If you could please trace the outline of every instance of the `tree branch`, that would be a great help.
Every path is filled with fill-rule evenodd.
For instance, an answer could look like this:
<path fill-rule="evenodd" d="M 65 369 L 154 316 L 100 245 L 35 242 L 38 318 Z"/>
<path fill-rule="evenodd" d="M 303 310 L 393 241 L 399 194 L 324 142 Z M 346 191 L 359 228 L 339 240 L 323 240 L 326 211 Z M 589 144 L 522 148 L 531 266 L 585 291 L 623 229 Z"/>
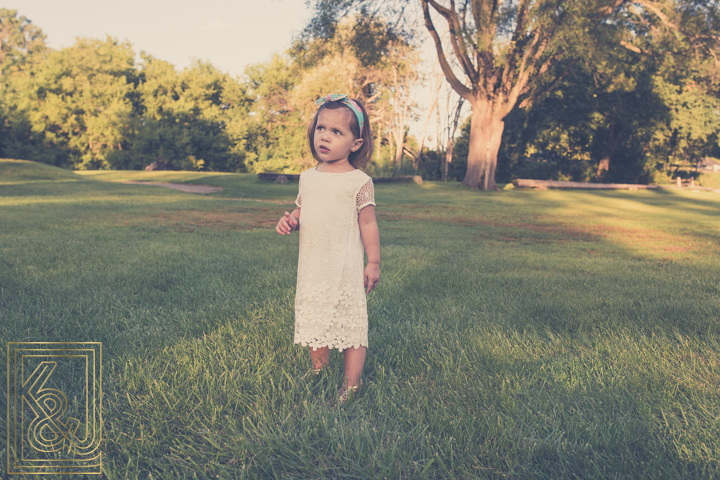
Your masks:
<path fill-rule="evenodd" d="M 638 47 L 627 42 L 623 40 L 622 40 L 618 43 L 625 48 L 636 53 L 643 54 L 642 50 Z"/>
<path fill-rule="evenodd" d="M 661 6 L 654 2 L 647 0 L 632 0 L 636 3 L 642 6 L 646 9 L 654 14 L 659 18 L 663 25 L 679 32 L 680 30 L 676 23 L 672 22 L 669 17 L 666 13 L 662 11 Z"/>
<path fill-rule="evenodd" d="M 478 71 L 481 64 L 486 81 L 489 87 L 497 77 L 495 70 L 494 38 L 497 26 L 494 24 L 499 4 L 499 0 L 472 0 L 472 12 L 475 25 L 477 41 Z"/>
<path fill-rule="evenodd" d="M 511 48 L 508 54 L 507 61 L 502 76 L 502 81 L 503 85 L 507 85 L 511 84 L 515 76 L 515 71 L 520 53 L 527 44 L 527 37 L 525 33 L 526 29 L 526 16 L 530 0 L 522 0 L 518 6 L 515 30 L 511 39 Z"/>
<path fill-rule="evenodd" d="M 457 78 L 448 62 L 443 49 L 441 40 L 435 28 L 431 18 L 428 6 L 428 0 L 421 0 L 426 27 L 434 41 L 435 44 L 439 62 L 442 70 L 447 80 L 455 91 L 464 98 L 472 102 L 472 91 L 468 88 Z"/>
<path fill-rule="evenodd" d="M 473 85 L 478 83 L 479 72 L 475 68 L 471 60 L 467 54 L 467 49 L 462 34 L 462 28 L 459 22 L 457 14 L 454 5 L 454 0 L 451 0 L 451 8 L 449 9 L 440 5 L 434 0 L 426 0 L 440 15 L 444 17 L 448 24 L 451 41 L 454 52 L 464 71 Z"/>
<path fill-rule="evenodd" d="M 528 77 L 528 67 L 527 63 L 530 57 L 537 44 L 541 41 L 541 35 L 536 31 L 533 36 L 532 43 L 526 49 L 518 69 L 516 88 L 519 84 L 521 90 L 526 86 L 522 84 L 524 80 L 523 79 Z"/>

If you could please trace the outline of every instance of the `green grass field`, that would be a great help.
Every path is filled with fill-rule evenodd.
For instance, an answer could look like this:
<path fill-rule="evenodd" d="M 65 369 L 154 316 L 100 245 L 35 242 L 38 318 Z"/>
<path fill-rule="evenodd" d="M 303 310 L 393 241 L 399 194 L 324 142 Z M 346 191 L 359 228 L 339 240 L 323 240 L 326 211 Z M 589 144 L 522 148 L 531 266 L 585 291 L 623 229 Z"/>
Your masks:
<path fill-rule="evenodd" d="M 513 478 L 517 479 L 712 478 L 720 475 L 720 195 L 709 192 L 647 191 L 529 191 L 514 188 L 491 194 L 439 182 L 375 185 L 381 244 L 381 285 L 368 296 L 370 335 L 362 394 L 344 408 L 327 407 L 341 382 L 342 358 L 333 351 L 330 373 L 308 384 L 298 379 L 310 366 L 308 351 L 292 344 L 298 236 L 278 236 L 273 227 L 284 211 L 292 209 L 298 185 L 266 183 L 251 175 L 178 172 L 88 172 L 82 175 L 31 162 L 0 160 L 0 338 L 7 341 L 103 342 L 103 471 L 107 479 L 242 478 Z M 121 184 L 126 180 L 197 183 L 224 187 L 220 193 L 197 195 L 153 186 Z M 8 439 L 2 434 L 0 448 L 5 463 Z M 6 423 L 6 398 L 1 396 L 0 414 Z"/>

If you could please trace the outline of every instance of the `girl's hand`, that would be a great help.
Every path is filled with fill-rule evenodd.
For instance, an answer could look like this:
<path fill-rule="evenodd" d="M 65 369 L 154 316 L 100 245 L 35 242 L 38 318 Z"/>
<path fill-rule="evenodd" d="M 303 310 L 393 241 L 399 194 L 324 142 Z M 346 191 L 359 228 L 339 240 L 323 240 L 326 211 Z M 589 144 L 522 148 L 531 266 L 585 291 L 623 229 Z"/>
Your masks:
<path fill-rule="evenodd" d="M 365 269 L 364 274 L 364 285 L 366 288 L 366 294 L 373 290 L 377 285 L 379 281 L 380 271 L 379 264 L 375 263 L 368 263 Z"/>
<path fill-rule="evenodd" d="M 282 235 L 290 234 L 295 228 L 298 224 L 298 222 L 296 218 L 292 216 L 286 211 L 284 216 L 279 221 L 276 227 L 277 232 Z"/>

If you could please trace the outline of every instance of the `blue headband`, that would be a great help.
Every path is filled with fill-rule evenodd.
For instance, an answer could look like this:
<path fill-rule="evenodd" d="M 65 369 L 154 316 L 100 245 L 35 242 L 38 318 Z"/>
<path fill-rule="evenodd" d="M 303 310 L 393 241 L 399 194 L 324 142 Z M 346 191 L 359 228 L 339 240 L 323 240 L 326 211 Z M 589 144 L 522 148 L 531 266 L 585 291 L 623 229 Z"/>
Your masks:
<path fill-rule="evenodd" d="M 364 123 L 364 116 L 358 104 L 354 100 L 350 99 L 348 95 L 344 94 L 329 94 L 316 100 L 316 104 L 321 106 L 330 101 L 340 101 L 351 109 L 355 114 L 358 120 L 360 129 L 360 135 L 362 135 Z"/>

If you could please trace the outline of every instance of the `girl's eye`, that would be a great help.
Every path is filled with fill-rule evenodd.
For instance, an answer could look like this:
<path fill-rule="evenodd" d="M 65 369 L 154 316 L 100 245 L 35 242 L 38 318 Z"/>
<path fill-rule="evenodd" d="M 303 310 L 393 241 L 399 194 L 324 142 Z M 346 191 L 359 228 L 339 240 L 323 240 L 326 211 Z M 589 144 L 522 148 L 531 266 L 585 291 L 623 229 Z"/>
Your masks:
<path fill-rule="evenodd" d="M 336 134 L 339 134 L 342 133 L 338 130 L 334 130 L 335 135 Z"/>

